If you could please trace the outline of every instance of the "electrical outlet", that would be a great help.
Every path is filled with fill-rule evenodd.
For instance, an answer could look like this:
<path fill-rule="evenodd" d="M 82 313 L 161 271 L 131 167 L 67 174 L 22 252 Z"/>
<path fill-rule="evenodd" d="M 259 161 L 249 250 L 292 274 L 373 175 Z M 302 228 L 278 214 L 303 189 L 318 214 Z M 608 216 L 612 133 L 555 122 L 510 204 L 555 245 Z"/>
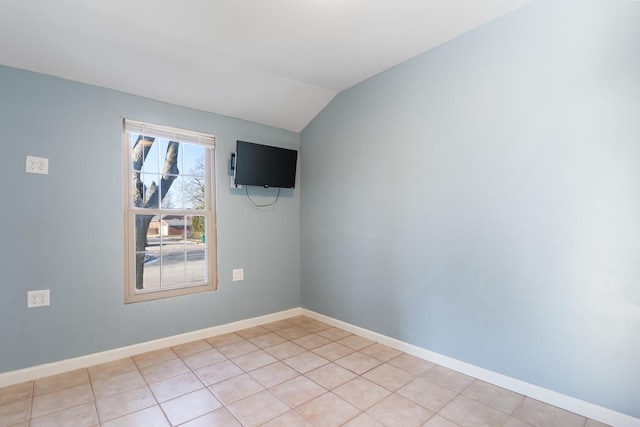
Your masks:
<path fill-rule="evenodd" d="M 50 291 L 48 288 L 47 290 L 27 291 L 27 308 L 32 308 L 36 307 L 49 306 L 50 304 Z"/>
<path fill-rule="evenodd" d="M 48 159 L 46 158 L 35 157 L 31 156 L 27 156 L 26 159 L 25 172 L 30 173 L 48 175 Z"/>
<path fill-rule="evenodd" d="M 244 271 L 241 267 L 241 269 L 234 269 L 233 272 L 233 281 L 240 281 L 244 280 Z"/>

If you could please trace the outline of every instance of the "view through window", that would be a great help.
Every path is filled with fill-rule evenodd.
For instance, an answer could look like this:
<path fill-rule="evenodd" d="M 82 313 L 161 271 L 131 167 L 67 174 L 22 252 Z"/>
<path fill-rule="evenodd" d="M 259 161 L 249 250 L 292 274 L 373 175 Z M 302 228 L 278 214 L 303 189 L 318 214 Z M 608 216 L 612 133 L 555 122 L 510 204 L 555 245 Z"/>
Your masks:
<path fill-rule="evenodd" d="M 212 290 L 216 289 L 215 203 L 213 178 L 215 139 L 213 135 L 128 120 L 124 120 L 125 177 L 125 195 L 126 279 L 125 302 L 133 302 Z"/>

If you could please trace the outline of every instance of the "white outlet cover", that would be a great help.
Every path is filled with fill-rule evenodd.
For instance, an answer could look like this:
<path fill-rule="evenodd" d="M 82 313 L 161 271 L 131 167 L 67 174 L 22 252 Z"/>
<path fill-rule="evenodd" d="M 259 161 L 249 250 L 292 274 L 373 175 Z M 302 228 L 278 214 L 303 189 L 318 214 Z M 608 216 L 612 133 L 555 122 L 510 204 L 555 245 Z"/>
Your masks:
<path fill-rule="evenodd" d="M 50 305 L 50 289 L 45 290 L 29 291 L 27 293 L 27 308 L 41 307 Z"/>
<path fill-rule="evenodd" d="M 25 172 L 29 173 L 47 175 L 48 173 L 48 159 L 39 157 L 30 156 L 26 156 Z"/>

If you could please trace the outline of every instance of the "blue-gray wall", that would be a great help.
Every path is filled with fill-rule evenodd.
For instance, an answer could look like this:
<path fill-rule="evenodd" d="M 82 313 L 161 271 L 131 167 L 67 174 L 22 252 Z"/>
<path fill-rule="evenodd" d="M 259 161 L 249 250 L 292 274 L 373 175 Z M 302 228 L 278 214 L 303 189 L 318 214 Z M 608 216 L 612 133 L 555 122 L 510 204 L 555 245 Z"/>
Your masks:
<path fill-rule="evenodd" d="M 300 303 L 299 208 L 299 189 L 284 191 L 274 209 L 259 211 L 250 206 L 241 190 L 230 190 L 227 162 L 237 139 L 297 149 L 300 143 L 299 134 L 239 120 L 157 102 L 113 91 L 0 66 L 0 182 L 2 205 L 0 212 L 0 372 L 8 371 L 119 347 L 297 307 Z M 125 305 L 123 295 L 123 232 L 122 117 L 217 134 L 216 160 L 219 290 L 215 292 Z M 46 176 L 25 174 L 25 155 L 50 158 L 50 174 Z M 51 307 L 26 309 L 27 290 L 51 289 Z M 259 202 L 269 202 L 276 190 L 251 189 Z M 245 268 L 245 282 L 231 283 L 232 268 Z"/>
<path fill-rule="evenodd" d="M 302 131 L 301 170 L 302 306 L 457 359 L 640 418 L 640 92 L 640 2 L 613 0 L 536 0 L 521 9 L 341 93 Z"/>

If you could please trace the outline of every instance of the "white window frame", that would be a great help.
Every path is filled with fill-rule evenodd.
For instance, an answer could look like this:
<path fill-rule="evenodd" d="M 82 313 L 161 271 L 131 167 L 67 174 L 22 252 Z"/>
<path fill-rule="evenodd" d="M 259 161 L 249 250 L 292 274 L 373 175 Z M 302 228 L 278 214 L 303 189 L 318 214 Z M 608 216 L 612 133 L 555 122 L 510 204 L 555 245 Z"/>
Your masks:
<path fill-rule="evenodd" d="M 124 201 L 125 285 L 125 303 L 131 303 L 217 290 L 218 281 L 217 272 L 217 244 L 215 194 L 215 135 L 164 126 L 132 120 L 123 119 L 123 165 Z M 205 229 L 204 241 L 206 257 L 206 280 L 202 283 L 165 288 L 147 290 L 143 289 L 136 289 L 136 273 L 135 218 L 136 214 L 170 215 L 193 215 L 206 217 L 207 225 Z M 206 147 L 206 153 L 204 161 L 205 173 L 205 208 L 196 210 L 188 209 L 163 209 L 160 202 L 158 208 L 147 209 L 134 206 L 133 197 L 133 160 L 130 133 L 165 139 Z"/>

